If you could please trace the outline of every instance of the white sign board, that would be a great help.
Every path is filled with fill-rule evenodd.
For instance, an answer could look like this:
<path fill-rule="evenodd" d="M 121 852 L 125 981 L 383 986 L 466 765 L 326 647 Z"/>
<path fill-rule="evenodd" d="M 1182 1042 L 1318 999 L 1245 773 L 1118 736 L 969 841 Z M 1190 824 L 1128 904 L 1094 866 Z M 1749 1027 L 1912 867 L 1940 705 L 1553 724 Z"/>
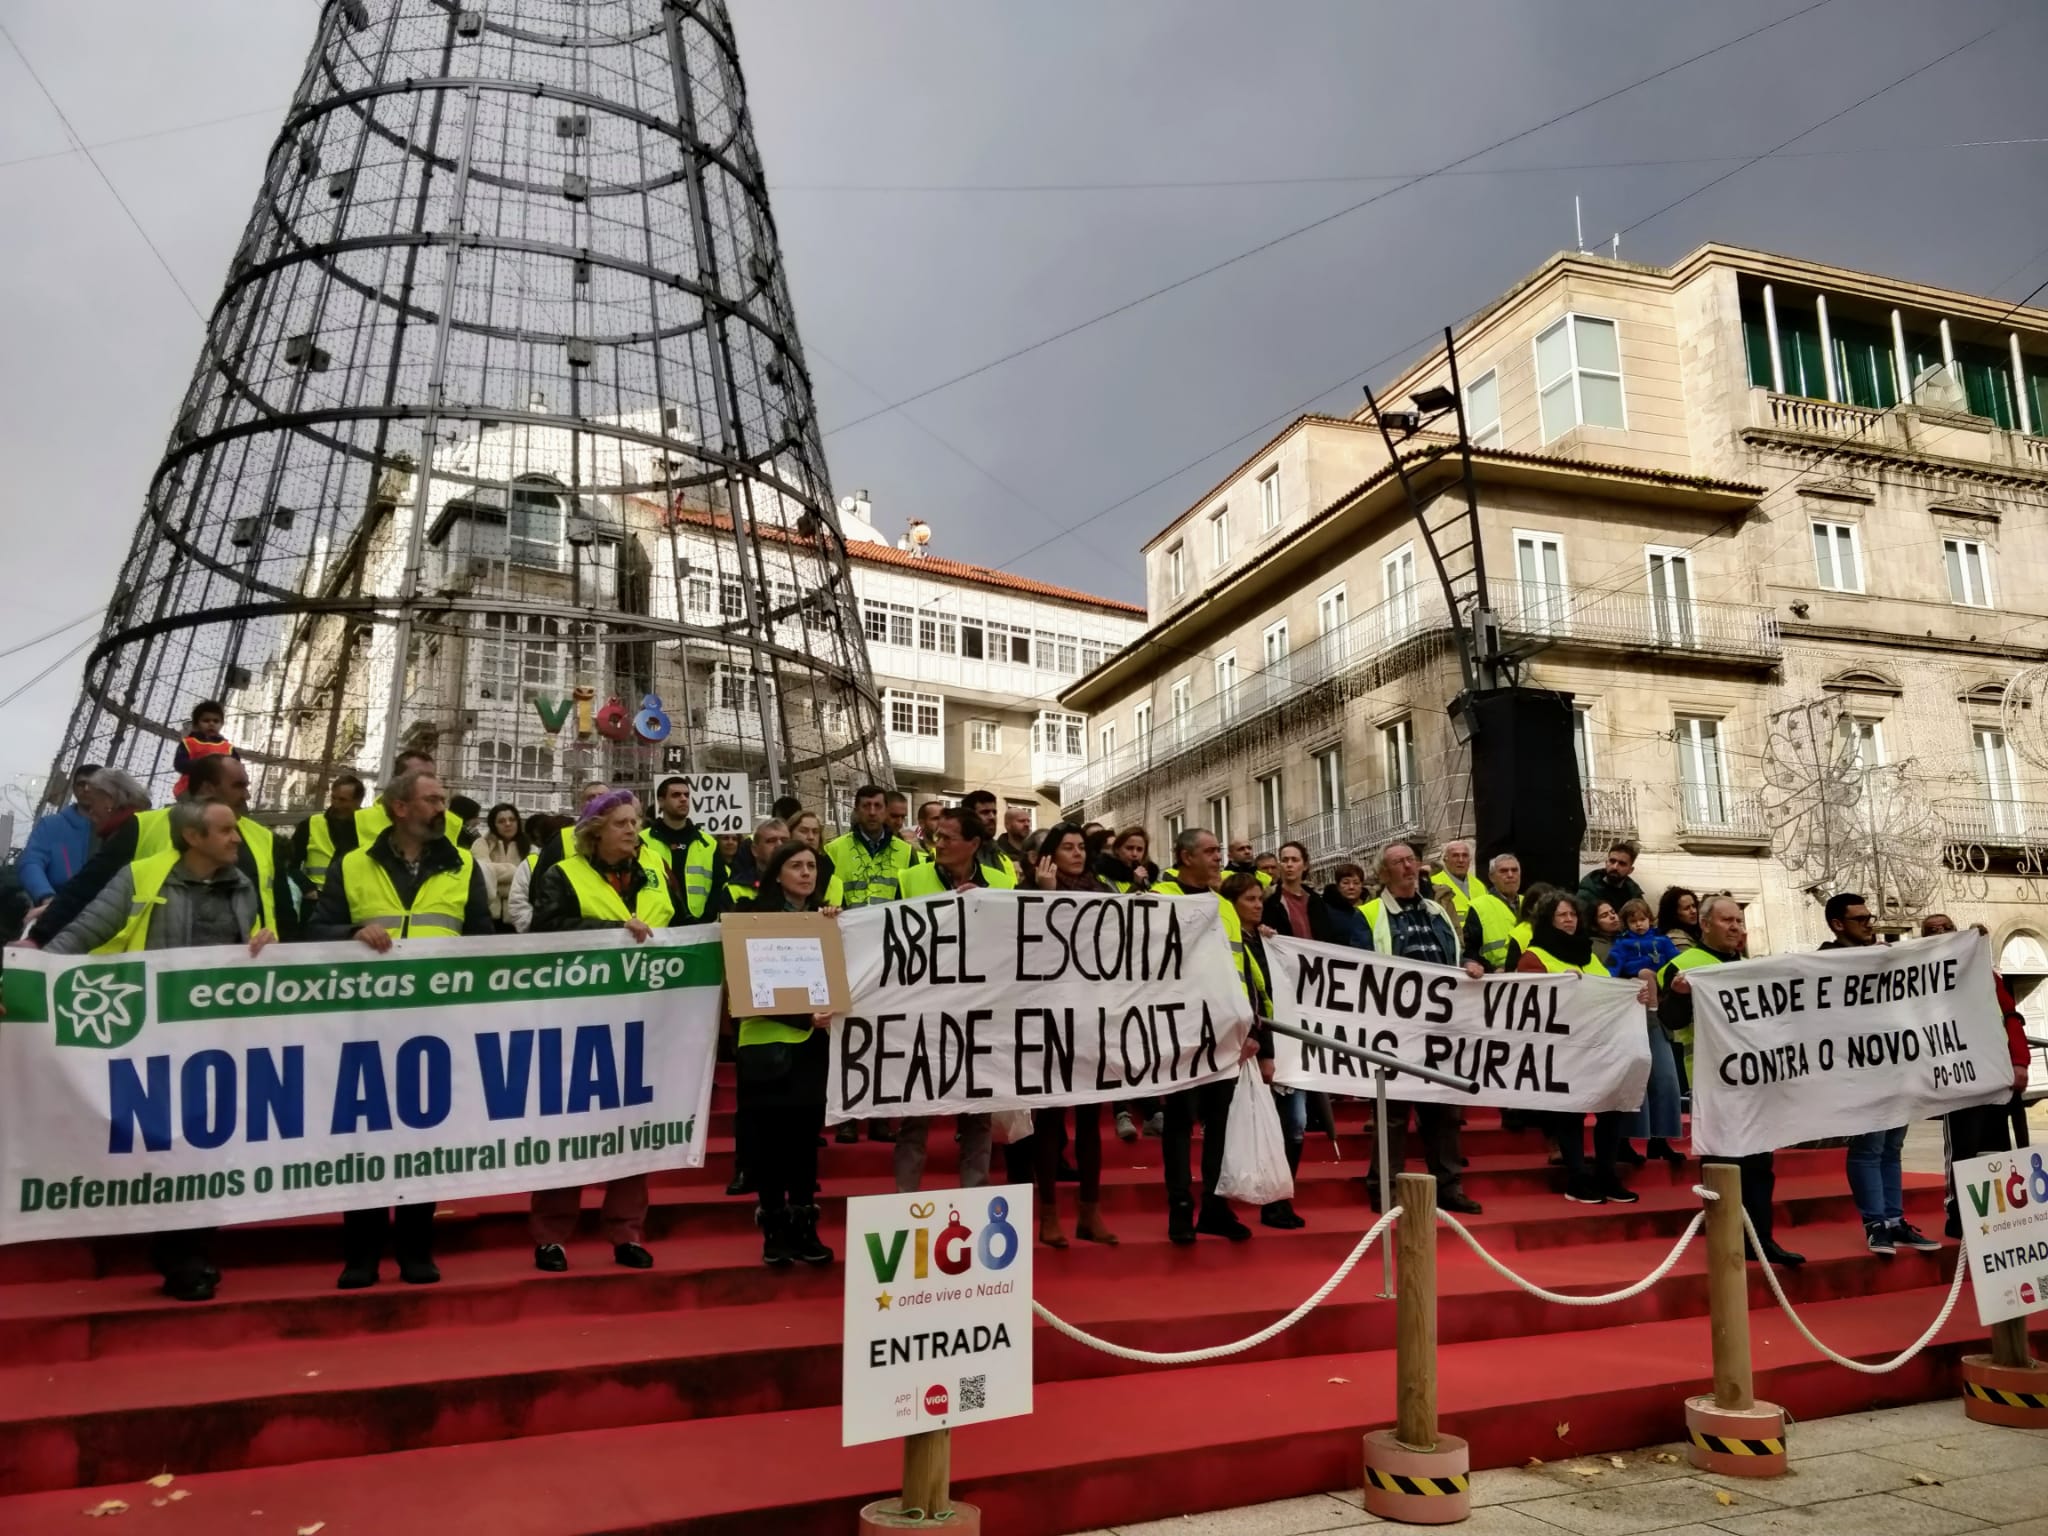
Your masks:
<path fill-rule="evenodd" d="M 745 774 L 717 773 L 687 775 L 691 799 L 691 819 L 703 830 L 715 836 L 751 834 L 749 780 Z"/>
<path fill-rule="evenodd" d="M 2013 1079 L 2002 1015 L 1993 983 L 1987 939 L 1970 931 L 1889 945 L 1805 953 L 1697 967 L 1686 972 L 1694 1002 L 1693 1145 L 1697 1153 L 1734 1158 L 1808 1141 L 1888 1129 L 2008 1097 Z"/>
<path fill-rule="evenodd" d="M 830 981 L 822 941 L 816 937 L 750 937 L 744 942 L 753 1004 L 756 1009 L 773 1009 L 779 989 L 802 990 L 813 1005 L 821 1009 L 831 1004 Z"/>
<path fill-rule="evenodd" d="M 1477 1094 L 1397 1075 L 1389 1079 L 1389 1093 L 1399 1099 L 1544 1111 L 1631 1110 L 1641 1105 L 1650 1069 L 1647 1016 L 1637 997 L 1639 983 L 1577 973 L 1521 974 L 1470 978 L 1461 969 L 1311 941 L 1277 937 L 1264 941 L 1273 970 L 1273 1016 L 1337 1043 L 1360 1045 L 1478 1082 Z M 1288 1087 L 1357 1096 L 1374 1092 L 1372 1069 L 1351 1056 L 1283 1036 L 1275 1041 L 1275 1081 Z"/>
<path fill-rule="evenodd" d="M 2023 1149 L 1954 1162 L 1953 1175 L 1980 1322 L 1988 1324 L 2048 1309 L 2048 1161 L 2041 1150 Z"/>
<path fill-rule="evenodd" d="M 1030 1413 L 1033 1405 L 1032 1186 L 1016 1185 L 848 1198 L 841 1444 L 849 1446 Z"/>
<path fill-rule="evenodd" d="M 1252 1018 L 1214 896 L 1097 895 L 1043 891 L 977 890 L 873 904 L 846 912 L 838 919 L 853 1005 L 832 1031 L 827 1120 L 1047 1108 L 1168 1093 L 1235 1075 Z"/>
<path fill-rule="evenodd" d="M 509 1194 L 703 1163 L 720 1013 L 722 959 L 715 928 L 661 929 L 644 945 L 616 932 L 403 941 L 381 956 L 355 941 L 271 947 L 254 959 L 240 946 L 72 958 L 15 950 L 7 958 L 0 1040 L 0 1242 L 243 1223 L 390 1204 Z"/>

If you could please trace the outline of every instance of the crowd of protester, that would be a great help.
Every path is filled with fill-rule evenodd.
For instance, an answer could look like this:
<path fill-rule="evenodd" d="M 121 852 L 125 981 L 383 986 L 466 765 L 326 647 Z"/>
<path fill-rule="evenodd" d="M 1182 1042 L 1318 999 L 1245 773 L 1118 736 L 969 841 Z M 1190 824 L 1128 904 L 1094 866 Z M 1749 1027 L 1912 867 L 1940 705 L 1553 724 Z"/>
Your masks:
<path fill-rule="evenodd" d="M 1267 939 L 1289 935 L 1485 974 L 1577 971 L 1636 981 L 1652 1068 L 1641 1108 L 1592 1116 L 1571 1113 L 1503 1118 L 1548 1140 L 1568 1202 L 1634 1204 L 1626 1171 L 1655 1158 L 1683 1166 L 1684 1113 L 1693 1046 L 1691 972 L 1749 954 L 1743 910 L 1736 898 L 1668 887 L 1652 905 L 1634 878 L 1635 845 L 1618 841 L 1573 890 L 1525 884 L 1519 859 L 1501 851 L 1479 869 L 1468 841 L 1450 841 L 1432 866 L 1407 842 L 1385 846 L 1372 869 L 1338 861 L 1316 889 L 1311 850 L 1293 840 L 1267 852 L 1191 827 L 1156 857 L 1146 830 L 1067 822 L 1034 832 L 1029 811 L 979 790 L 950 803 L 866 785 L 853 794 L 850 825 L 830 839 L 820 813 L 786 797 L 746 836 L 713 836 L 693 820 L 689 780 L 663 777 L 645 804 L 633 790 L 597 780 L 579 786 L 573 816 L 453 798 L 428 752 L 403 752 L 375 799 L 352 773 L 331 782 L 326 805 L 283 836 L 250 814 L 248 775 L 210 703 L 199 705 L 178 756 L 180 796 L 162 808 L 124 771 L 86 766 L 73 777 L 71 802 L 37 824 L 17 871 L 31 906 L 16 942 L 59 954 L 354 939 L 379 953 L 412 938 L 620 930 L 645 943 L 657 928 L 708 923 L 729 912 L 826 912 L 968 888 L 1212 895 L 1257 1015 L 1271 1014 Z M 960 1184 L 986 1185 L 999 1143 L 1007 1178 L 1037 1184 L 1040 1242 L 1066 1248 L 1058 1186 L 1077 1184 L 1079 1239 L 1116 1245 L 1101 1208 L 1102 1136 L 1159 1138 L 1171 1242 L 1254 1235 L 1217 1191 L 1235 1077 L 1152 1099 L 1040 1111 L 998 1128 L 989 1114 L 955 1116 Z M 753 1196 L 765 1264 L 832 1262 L 818 1229 L 829 1016 L 737 1012 L 728 1042 L 738 1084 L 737 1149 L 729 1196 Z M 341 1288 L 374 1286 L 387 1249 L 407 1283 L 434 1283 L 432 1202 L 348 1212 L 343 1221 Z M 1850 1140 L 1845 1175 L 1874 1253 L 1939 1247 L 1903 1218 L 1900 1126 Z M 1392 1168 L 1404 1165 L 1412 1123 L 1444 1209 L 1474 1215 L 1482 1209 L 1464 1187 L 1463 1114 L 1456 1106 L 1390 1099 L 1384 1137 Z M 1298 1168 L 1311 1126 L 1336 1134 L 1326 1099 L 1274 1084 L 1271 1031 L 1256 1029 L 1244 1049 L 1270 1087 L 1290 1169 Z M 634 1174 L 607 1183 L 597 1223 L 619 1266 L 647 1269 L 648 1177 Z M 567 1270 L 583 1192 L 572 1185 L 533 1193 L 529 1227 L 538 1270 Z M 220 1279 L 205 1231 L 162 1234 L 155 1251 L 169 1296 L 210 1299 Z M 869 1138 L 892 1143 L 896 1188 L 916 1191 L 926 1171 L 932 1117 L 866 1123 Z M 1767 1260 L 1800 1264 L 1772 1235 L 1773 1156 L 1742 1158 L 1744 1199 Z M 1951 1116 L 1948 1135 L 1956 1158 L 2010 1147 L 2011 1117 L 1995 1106 Z M 1879 941 L 1863 897 L 1837 894 L 1825 907 L 1832 949 Z M 2020 1093 L 2029 1061 L 2018 1010 L 2002 978 L 1997 983 Z M 1307 1225 L 1290 1200 L 1261 1208 L 1260 1224 L 1283 1231 Z M 1937 913 L 1922 932 L 1953 932 L 1954 922 Z M 1376 1164 L 1366 1178 L 1374 1210 L 1382 1188 Z"/>

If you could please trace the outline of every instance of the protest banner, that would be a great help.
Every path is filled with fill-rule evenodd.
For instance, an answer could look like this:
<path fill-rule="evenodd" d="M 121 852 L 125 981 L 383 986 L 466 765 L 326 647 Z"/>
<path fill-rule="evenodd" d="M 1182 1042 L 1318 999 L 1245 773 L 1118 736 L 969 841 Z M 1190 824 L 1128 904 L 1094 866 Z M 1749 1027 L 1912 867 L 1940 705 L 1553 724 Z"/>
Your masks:
<path fill-rule="evenodd" d="M 748 776 L 740 773 L 705 773 L 688 776 L 691 798 L 691 818 L 700 829 L 714 836 L 733 835 L 747 836 L 752 832 Z"/>
<path fill-rule="evenodd" d="M 1687 971 L 1694 1001 L 1693 1144 L 1697 1153 L 1739 1157 L 1808 1141 L 1892 1128 L 2009 1096 L 2013 1076 L 1985 938 L 1967 932 L 1899 943 L 1752 959 Z"/>
<path fill-rule="evenodd" d="M 156 1231 L 595 1182 L 630 1173 L 702 1164 L 719 1019 L 721 964 L 715 928 L 660 931 L 642 946 L 621 932 L 410 941 L 381 956 L 356 942 L 271 947 L 253 960 L 243 949 L 192 949 L 76 958 L 9 952 L 0 1035 L 0 1243 L 132 1231 Z"/>
<path fill-rule="evenodd" d="M 1033 1411 L 1032 1187 L 1022 1185 L 850 1198 L 847 1202 L 842 1388 L 842 1445 L 852 1446 Z"/>
<path fill-rule="evenodd" d="M 1046 1108 L 1174 1091 L 1234 1074 L 1252 1017 L 1214 897 L 978 890 L 877 904 L 844 913 L 839 920 L 854 1008 L 832 1030 L 828 1120 Z"/>
<path fill-rule="evenodd" d="M 1650 1067 L 1646 1019 L 1636 983 L 1574 972 L 1470 977 L 1459 969 L 1312 941 L 1275 937 L 1264 941 L 1272 972 L 1274 1018 L 1340 1043 L 1360 1045 L 1477 1082 L 1474 1095 L 1409 1076 L 1389 1075 L 1389 1094 L 1404 1100 L 1554 1111 L 1633 1109 L 1641 1104 Z M 1276 1040 L 1274 1081 L 1289 1087 L 1357 1096 L 1375 1092 L 1371 1068 L 1349 1056 L 1289 1037 Z"/>
<path fill-rule="evenodd" d="M 2048 1162 L 2041 1151 L 2026 1148 L 1955 1161 L 1952 1171 L 1979 1320 L 1986 1325 L 2048 1309 Z"/>

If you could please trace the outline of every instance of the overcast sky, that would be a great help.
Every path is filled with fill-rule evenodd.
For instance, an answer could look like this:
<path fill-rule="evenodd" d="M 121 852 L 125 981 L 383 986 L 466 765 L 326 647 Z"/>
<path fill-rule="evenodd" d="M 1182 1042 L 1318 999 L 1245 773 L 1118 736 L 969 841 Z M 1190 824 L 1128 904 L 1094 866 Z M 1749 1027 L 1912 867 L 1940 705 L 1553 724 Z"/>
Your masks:
<path fill-rule="evenodd" d="M 1433 331 L 1466 315 L 1573 239 L 1572 197 L 1583 197 L 1588 244 L 1622 228 L 1622 256 L 1663 263 L 1711 238 L 2018 299 L 2048 276 L 2048 142 L 2047 123 L 2048 8 L 2015 0 L 1825 0 L 1645 0 L 1267 0 L 736 0 L 736 26 L 838 490 L 868 489 L 885 532 L 916 515 L 933 524 L 936 552 L 1136 600 L 1142 596 L 1137 546 L 1279 422 L 1308 407 L 1344 411 Z M 0 708 L 0 779 L 45 769 L 72 705 L 89 625 L 22 647 L 105 601 L 202 331 L 170 273 L 204 310 L 213 301 L 314 28 L 314 0 L 0 0 L 0 131 L 0 572 L 0 698 L 57 667 Z M 1666 213 L 1659 210 L 1993 27 L 1993 34 Z M 1782 16 L 1785 24 L 1549 127 L 1537 125 Z M 1305 225 L 1330 222 L 1107 319 L 1083 323 Z M 857 419 L 1077 325 L 1083 329 L 900 409 Z M 138 232 L 24 67 L 24 54 L 148 235 Z M 1457 170 L 1330 216 L 1516 134 Z"/>

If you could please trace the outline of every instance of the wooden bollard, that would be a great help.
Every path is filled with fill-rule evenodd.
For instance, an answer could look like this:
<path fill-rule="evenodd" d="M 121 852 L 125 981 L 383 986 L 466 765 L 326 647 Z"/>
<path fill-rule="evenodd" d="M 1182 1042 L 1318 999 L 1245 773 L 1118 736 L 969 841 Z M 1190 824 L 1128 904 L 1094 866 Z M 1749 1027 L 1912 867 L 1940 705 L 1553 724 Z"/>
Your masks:
<path fill-rule="evenodd" d="M 1402 1215 L 1397 1225 L 1397 1418 L 1395 1428 L 1367 1433 L 1364 1443 L 1364 1508 L 1384 1520 L 1433 1525 L 1460 1522 L 1470 1515 L 1469 1446 L 1463 1439 L 1439 1433 L 1437 1418 L 1436 1185 L 1430 1175 L 1403 1173 L 1396 1180 L 1396 1198 Z"/>
<path fill-rule="evenodd" d="M 950 1429 L 942 1428 L 906 1436 L 903 1443 L 903 1487 L 900 1499 L 874 1501 L 860 1510 L 860 1536 L 878 1532 L 941 1530 L 961 1536 L 977 1536 L 981 1529 L 979 1508 L 950 1499 Z"/>
<path fill-rule="evenodd" d="M 1688 1398 L 1686 1408 L 1690 1461 L 1693 1467 L 1726 1475 L 1760 1478 L 1779 1476 L 1787 1470 L 1783 1409 L 1754 1398 L 1740 1167 L 1732 1163 L 1707 1163 L 1703 1168 L 1705 1186 L 1717 1197 L 1707 1203 L 1706 1233 L 1713 1381 L 1713 1395 Z"/>
<path fill-rule="evenodd" d="M 2048 1428 L 2048 1367 L 2032 1359 L 2026 1317 L 2001 1320 L 1991 1325 L 1991 1354 L 1965 1355 L 1962 1360 L 1963 1396 L 1966 1417 L 1975 1421 L 2016 1428 Z"/>

